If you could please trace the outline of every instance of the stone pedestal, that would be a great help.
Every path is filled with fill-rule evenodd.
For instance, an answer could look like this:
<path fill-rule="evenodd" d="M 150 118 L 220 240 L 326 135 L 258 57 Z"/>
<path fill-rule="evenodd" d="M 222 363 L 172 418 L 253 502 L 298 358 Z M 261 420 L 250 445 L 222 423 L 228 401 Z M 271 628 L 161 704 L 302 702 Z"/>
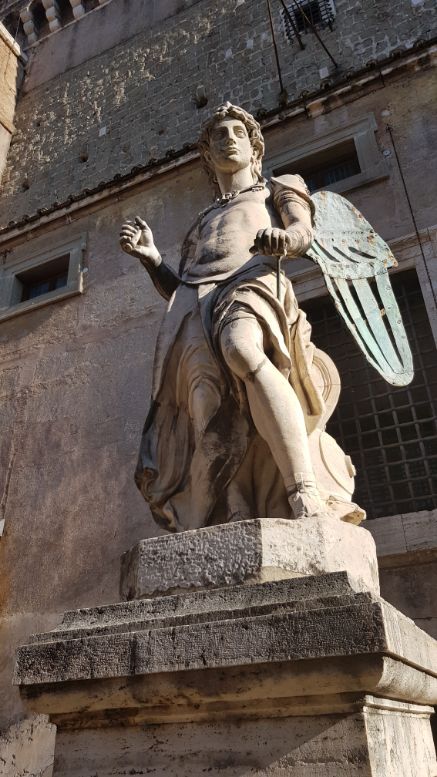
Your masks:
<path fill-rule="evenodd" d="M 180 777 L 263 775 L 301 777 L 436 777 L 437 769 L 429 722 L 431 706 L 437 699 L 437 643 L 375 593 L 375 566 L 365 563 L 358 575 L 347 543 L 341 544 L 350 529 L 361 537 L 364 530 L 326 519 L 327 531 L 313 521 L 290 522 L 289 534 L 283 521 L 247 522 L 146 541 L 124 560 L 124 590 L 147 592 L 188 587 L 191 591 L 65 614 L 62 624 L 50 633 L 35 636 L 17 652 L 16 680 L 26 701 L 36 711 L 48 714 L 58 728 L 54 777 L 84 777 L 135 774 L 172 775 Z M 292 536 L 296 536 L 296 555 L 306 531 L 312 574 L 303 577 L 303 565 L 293 557 Z M 318 530 L 333 538 L 324 562 L 310 543 Z M 192 547 L 191 567 L 185 567 L 185 579 L 169 574 L 181 558 L 190 561 L 188 548 Z M 202 548 L 217 570 L 207 581 L 201 564 Z M 323 568 L 344 547 L 344 571 L 336 560 L 336 571 Z M 283 579 L 255 582 L 273 570 Z M 275 527 L 289 538 L 289 543 L 275 541 Z M 149 559 L 151 578 L 147 579 L 145 559 Z M 249 536 L 250 541 L 239 544 L 238 536 Z M 162 563 L 161 584 L 156 573 Z"/>
<path fill-rule="evenodd" d="M 358 589 L 372 591 L 379 594 L 379 580 L 374 539 L 367 530 L 333 519 L 314 518 L 310 520 L 261 519 L 249 520 L 206 528 L 140 541 L 122 557 L 121 596 L 127 600 L 246 583 L 265 582 L 274 580 L 313 576 L 336 571 L 348 571 Z"/>

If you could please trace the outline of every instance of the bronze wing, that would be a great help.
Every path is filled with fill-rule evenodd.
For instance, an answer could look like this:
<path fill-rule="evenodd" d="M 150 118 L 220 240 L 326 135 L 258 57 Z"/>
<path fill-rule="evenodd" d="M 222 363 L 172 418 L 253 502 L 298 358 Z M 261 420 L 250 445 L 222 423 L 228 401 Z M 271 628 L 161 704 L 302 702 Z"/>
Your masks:
<path fill-rule="evenodd" d="M 306 255 L 321 267 L 329 291 L 334 300 L 336 307 L 367 359 L 389 383 L 400 386 L 409 384 L 414 376 L 412 356 L 399 308 L 389 279 L 388 268 L 396 266 L 397 262 L 389 247 L 354 206 L 340 195 L 326 191 L 321 191 L 311 196 L 315 206 L 315 237 Z"/>

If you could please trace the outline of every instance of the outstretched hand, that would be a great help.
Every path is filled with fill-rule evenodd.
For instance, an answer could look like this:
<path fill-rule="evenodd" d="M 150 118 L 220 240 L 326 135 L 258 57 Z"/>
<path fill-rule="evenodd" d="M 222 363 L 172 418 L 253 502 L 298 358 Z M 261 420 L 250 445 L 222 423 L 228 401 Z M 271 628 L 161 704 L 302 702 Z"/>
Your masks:
<path fill-rule="evenodd" d="M 254 246 L 251 250 L 252 252 L 270 256 L 283 256 L 290 252 L 293 242 L 289 234 L 284 229 L 276 228 L 267 228 L 258 231 L 254 242 Z"/>
<path fill-rule="evenodd" d="M 120 233 L 120 244 L 123 251 L 138 258 L 146 265 L 159 266 L 161 259 L 159 252 L 154 243 L 153 235 L 151 230 L 147 223 L 139 217 L 135 217 L 134 222 L 130 221 L 125 222 L 122 227 Z"/>

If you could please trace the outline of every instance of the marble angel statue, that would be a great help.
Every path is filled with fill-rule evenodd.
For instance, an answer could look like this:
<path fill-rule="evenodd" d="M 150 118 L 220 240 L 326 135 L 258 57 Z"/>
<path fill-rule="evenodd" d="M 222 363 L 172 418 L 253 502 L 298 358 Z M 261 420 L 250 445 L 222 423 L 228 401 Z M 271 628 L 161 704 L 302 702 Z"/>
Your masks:
<path fill-rule="evenodd" d="M 339 398 L 340 380 L 332 360 L 311 343 L 311 327 L 298 306 L 291 282 L 279 268 L 296 257 L 307 256 L 320 265 L 338 310 L 371 363 L 393 384 L 406 384 L 413 378 L 411 355 L 386 269 L 396 262 L 389 249 L 354 207 L 340 196 L 323 191 L 312 196 L 299 175 L 284 175 L 265 181 L 261 171 L 264 143 L 259 124 L 244 110 L 227 103 L 216 110 L 203 129 L 199 143 L 202 161 L 219 197 L 201 213 L 185 238 L 178 274 L 163 262 L 148 224 L 138 217 L 122 226 L 120 240 L 123 250 L 139 259 L 149 273 L 155 287 L 168 302 L 156 347 L 151 405 L 144 428 L 135 480 L 158 523 L 172 532 L 215 524 L 258 517 L 297 518 L 328 515 L 358 524 L 366 515 L 352 500 L 355 473 L 351 461 L 324 428 Z M 368 280 L 376 283 L 378 300 Z"/>

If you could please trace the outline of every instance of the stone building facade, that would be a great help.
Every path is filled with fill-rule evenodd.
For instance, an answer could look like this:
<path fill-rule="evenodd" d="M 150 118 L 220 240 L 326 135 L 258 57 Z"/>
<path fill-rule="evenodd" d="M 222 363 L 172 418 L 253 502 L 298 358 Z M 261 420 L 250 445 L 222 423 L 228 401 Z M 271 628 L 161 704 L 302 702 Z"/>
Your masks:
<path fill-rule="evenodd" d="M 176 267 L 185 230 L 212 195 L 199 163 L 196 144 L 199 127 L 212 107 L 226 100 L 242 105 L 262 121 L 266 142 L 265 173 L 301 172 L 314 188 L 331 188 L 347 196 L 390 244 L 400 264 L 393 278 L 413 346 L 417 378 L 408 389 L 393 389 L 382 383 L 364 362 L 334 314 L 318 269 L 301 259 L 288 269 L 314 328 L 314 340 L 337 361 L 344 385 L 343 397 L 331 428 L 358 466 L 357 498 L 368 511 L 368 525 L 379 550 L 383 596 L 437 637 L 435 586 L 437 579 L 437 358 L 435 348 L 437 333 L 436 111 L 437 11 L 433 0 L 373 0 L 297 1 L 263 0 L 109 0 L 105 2 L 35 0 L 29 5 L 1 0 L 0 66 L 7 76 L 0 86 L 0 381 L 2 425 L 0 478 L 1 562 L 0 727 L 4 733 L 0 762 L 6 775 L 50 775 L 54 734 L 43 719 L 30 719 L 11 680 L 15 648 L 32 632 L 50 629 L 65 610 L 117 601 L 120 555 L 138 539 L 159 533 L 132 481 L 139 437 L 148 403 L 154 344 L 164 305 L 141 267 L 118 249 L 118 233 L 121 222 L 137 213 L 148 219 L 164 258 Z M 313 20 L 319 39 L 302 16 L 300 5 Z"/>

